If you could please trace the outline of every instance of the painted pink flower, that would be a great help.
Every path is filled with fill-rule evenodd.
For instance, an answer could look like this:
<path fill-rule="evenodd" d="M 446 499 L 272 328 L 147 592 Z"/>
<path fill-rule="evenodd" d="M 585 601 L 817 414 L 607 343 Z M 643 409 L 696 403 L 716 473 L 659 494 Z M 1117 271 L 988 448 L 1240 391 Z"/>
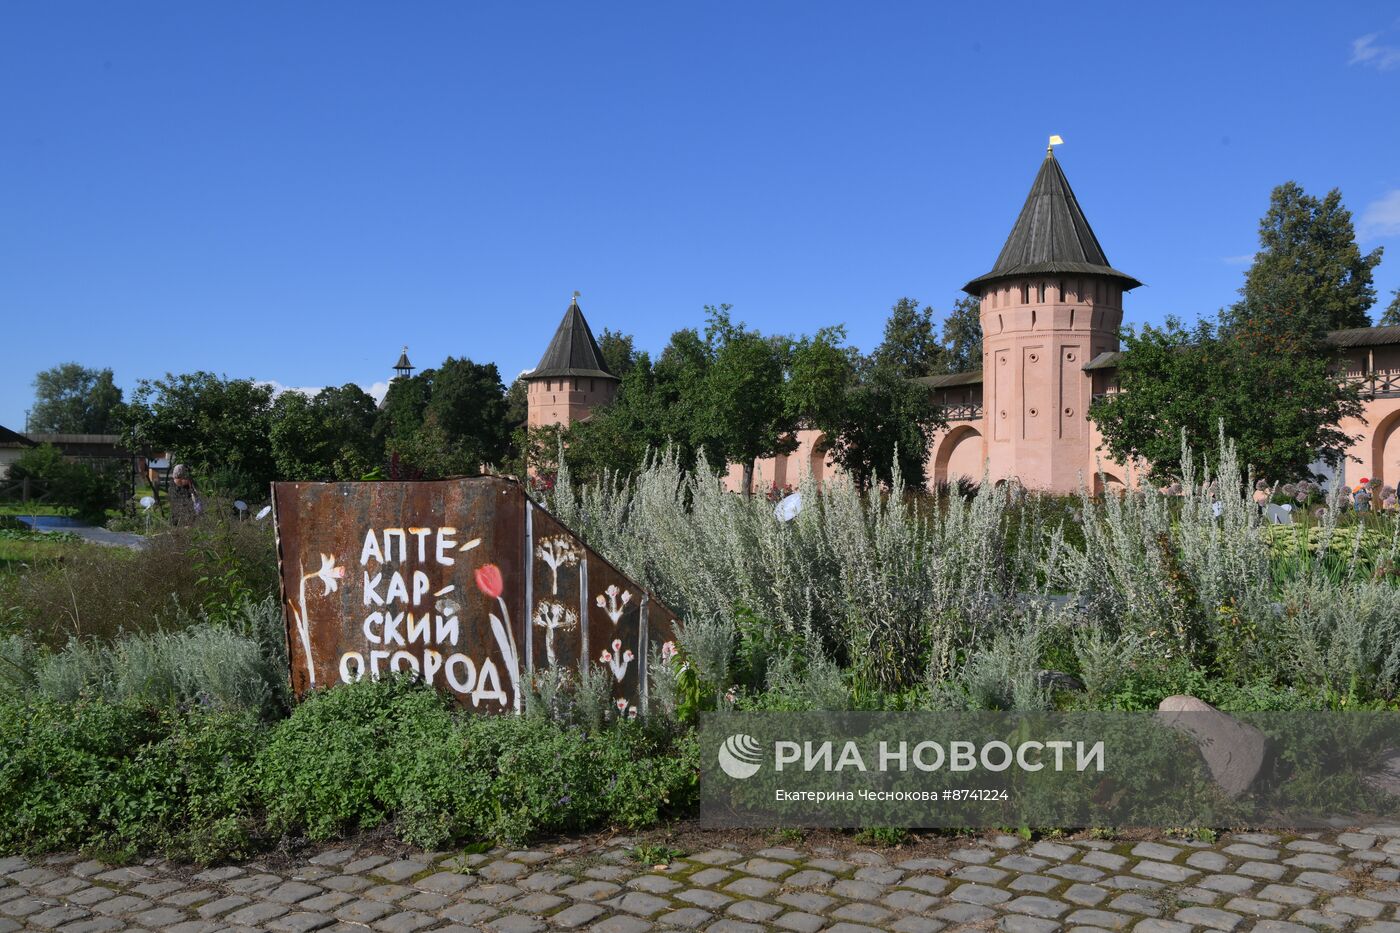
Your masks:
<path fill-rule="evenodd" d="M 600 661 L 604 663 L 609 663 L 612 659 L 612 654 L 605 648 L 600 655 Z"/>
<path fill-rule="evenodd" d="M 615 701 L 616 708 L 620 711 L 625 711 L 628 705 L 628 701 L 624 698 L 620 698 Z"/>
<path fill-rule="evenodd" d="M 620 651 L 622 647 L 622 643 L 621 640 L 614 640 L 612 644 L 613 651 Z"/>
<path fill-rule="evenodd" d="M 625 662 L 629 662 L 633 660 L 635 656 L 633 652 L 629 649 L 623 653 L 623 659 Z"/>
<path fill-rule="evenodd" d="M 503 580 L 499 567 L 491 562 L 482 566 L 475 571 L 475 582 L 480 590 L 489 597 L 499 599 L 503 591 Z"/>
<path fill-rule="evenodd" d="M 661 647 L 661 654 L 662 660 L 668 662 L 674 658 L 677 654 L 677 649 L 673 641 L 666 641 Z"/>

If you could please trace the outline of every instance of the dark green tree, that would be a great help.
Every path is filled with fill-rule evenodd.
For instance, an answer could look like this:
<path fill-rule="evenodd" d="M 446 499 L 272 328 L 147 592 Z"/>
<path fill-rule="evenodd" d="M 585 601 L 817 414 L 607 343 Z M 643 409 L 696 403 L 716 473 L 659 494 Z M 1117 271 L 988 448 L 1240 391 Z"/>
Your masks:
<path fill-rule="evenodd" d="M 630 335 L 605 328 L 598 342 L 604 363 L 610 373 L 619 378 L 623 377 L 631 370 L 637 359 L 637 353 L 634 347 L 634 338 Z"/>
<path fill-rule="evenodd" d="M 1369 310 L 1376 300 L 1372 271 L 1382 257 L 1381 247 L 1363 255 L 1358 247 L 1350 212 L 1343 206 L 1339 189 L 1332 189 L 1322 200 L 1307 194 L 1297 183 L 1289 181 L 1272 190 L 1269 209 L 1259 224 L 1260 246 L 1241 290 L 1242 300 L 1232 310 L 1229 326 L 1246 326 L 1241 317 L 1255 310 L 1281 307 L 1295 308 L 1308 323 L 1307 330 L 1320 333 L 1335 329 L 1370 326 Z"/>
<path fill-rule="evenodd" d="M 737 462 L 742 465 L 742 489 L 747 496 L 753 492 L 754 460 L 790 452 L 798 446 L 793 434 L 799 422 L 786 403 L 783 345 L 731 320 L 728 306 L 706 307 L 708 318 L 706 337 L 713 362 L 701 390 L 693 440 L 708 443 L 707 452 L 715 463 Z"/>
<path fill-rule="evenodd" d="M 525 425 L 528 419 L 528 383 L 523 377 L 517 377 L 511 384 L 506 393 L 506 423 L 508 428 L 513 431 Z"/>
<path fill-rule="evenodd" d="M 1124 355 L 1117 372 L 1118 390 L 1094 402 L 1089 414 L 1102 432 L 1106 449 L 1118 460 L 1142 459 L 1159 481 L 1179 477 L 1182 437 L 1196 454 L 1212 461 L 1219 457 L 1220 433 L 1236 442 L 1241 456 L 1259 478 L 1284 482 L 1308 475 L 1309 465 L 1320 459 L 1336 466 L 1351 440 L 1337 427 L 1343 418 L 1361 414 L 1356 388 L 1338 379 L 1326 345 L 1314 332 L 1316 320 L 1309 309 L 1273 307 L 1247 309 L 1247 315 L 1234 315 L 1229 327 L 1218 328 L 1203 320 L 1190 330 L 1171 317 L 1163 328 L 1145 327 L 1124 332 Z"/>
<path fill-rule="evenodd" d="M 574 477 L 581 479 L 594 479 L 608 472 L 624 475 L 638 469 L 650 451 L 673 447 L 685 458 L 684 463 L 692 463 L 694 455 L 688 423 L 682 424 L 682 413 L 669 410 L 669 404 L 684 405 L 685 401 L 677 386 L 662 383 L 666 370 L 660 378 L 647 353 L 641 353 L 621 381 L 613 403 L 594 411 L 588 419 L 571 425 L 565 433 L 566 458 Z M 532 432 L 531 443 L 540 458 L 536 470 L 542 474 L 557 460 L 557 440 L 551 435 Z M 680 434 L 673 433 L 676 424 L 680 424 Z"/>
<path fill-rule="evenodd" d="M 921 487 L 924 483 L 929 441 L 934 431 L 945 423 L 926 388 L 913 381 L 910 373 L 924 372 L 932 359 L 943 362 L 942 353 L 910 353 L 911 346 L 930 346 L 924 338 L 933 339 L 928 312 L 919 312 L 915 303 L 905 298 L 893 307 L 885 341 L 868 357 L 862 357 L 852 348 L 843 346 L 844 330 L 832 327 L 792 343 L 788 400 L 793 414 L 825 434 L 832 459 L 859 485 L 891 482 L 896 463 L 905 482 Z"/>
<path fill-rule="evenodd" d="M 101 434 L 114 433 L 119 430 L 122 392 L 114 383 L 113 372 L 110 368 L 98 370 L 70 362 L 39 372 L 34 379 L 35 403 L 30 413 L 27 430 L 36 433 Z"/>
<path fill-rule="evenodd" d="M 964 295 L 957 299 L 943 323 L 942 336 L 947 371 L 951 373 L 974 372 L 982 369 L 982 331 L 980 319 L 980 300 L 972 296 Z"/>
<path fill-rule="evenodd" d="M 506 392 L 495 363 L 475 363 L 470 360 L 448 357 L 436 371 L 431 394 L 425 412 L 425 420 L 433 420 L 468 461 L 474 460 L 476 467 L 503 462 L 509 451 L 509 428 L 507 422 Z"/>
<path fill-rule="evenodd" d="M 397 455 L 407 466 L 422 473 L 425 478 L 476 474 L 485 464 L 506 465 L 511 452 L 511 428 L 507 396 L 496 365 L 449 357 L 437 368 L 392 381 L 375 422 L 374 436 L 379 440 L 385 460 Z"/>
<path fill-rule="evenodd" d="M 846 394 L 846 402 L 837 420 L 822 427 L 829 440 L 832 459 L 847 472 L 858 485 L 866 487 L 875 482 L 890 484 L 896 462 L 904 482 L 917 488 L 925 484 L 929 442 L 934 432 L 947 423 L 926 388 L 910 380 L 891 367 L 868 361 L 859 374 L 858 383 Z"/>
<path fill-rule="evenodd" d="M 856 383 L 857 354 L 844 344 L 846 337 L 844 326 L 822 328 L 810 338 L 805 336 L 792 341 L 788 350 L 788 375 L 784 390 L 788 414 L 804 425 L 827 427 L 837 424 L 845 414 L 849 393 Z"/>
<path fill-rule="evenodd" d="M 356 384 L 328 388 L 312 396 L 293 391 L 284 392 L 274 401 L 271 419 L 270 442 L 279 479 L 299 481 L 338 481 L 359 480 L 382 460 L 372 433 L 377 415 L 374 400 Z"/>
<path fill-rule="evenodd" d="M 376 417 L 374 435 L 377 442 L 385 452 L 386 457 L 396 449 L 407 443 L 417 429 L 422 425 L 433 387 L 435 370 L 426 369 L 410 377 L 395 378 L 391 381 Z"/>
<path fill-rule="evenodd" d="M 1384 313 L 1378 322 L 1379 326 L 1400 326 L 1400 287 L 1394 290 L 1392 300 Z"/>
<path fill-rule="evenodd" d="M 147 454 L 172 453 L 175 461 L 187 464 L 195 473 L 196 483 L 206 490 L 259 499 L 267 495 L 268 485 L 277 475 L 269 441 L 273 388 L 247 379 L 230 379 L 204 371 L 139 381 L 130 404 L 123 408 L 122 433 L 127 448 Z"/>
<path fill-rule="evenodd" d="M 919 301 L 903 296 L 893 305 L 885 326 L 882 341 L 874 354 L 874 363 L 883 369 L 912 378 L 927 376 L 947 371 L 948 363 L 943 345 L 939 342 L 931 307 L 921 307 Z"/>

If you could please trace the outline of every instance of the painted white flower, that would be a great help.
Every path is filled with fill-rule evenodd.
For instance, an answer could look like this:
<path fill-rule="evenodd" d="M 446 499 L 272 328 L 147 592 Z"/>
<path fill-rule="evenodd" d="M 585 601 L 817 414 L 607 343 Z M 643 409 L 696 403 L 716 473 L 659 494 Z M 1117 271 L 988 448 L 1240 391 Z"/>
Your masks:
<path fill-rule="evenodd" d="M 621 590 L 617 585 L 612 584 L 605 589 L 604 594 L 596 595 L 595 604 L 604 610 L 614 624 L 618 623 L 632 597 L 630 591 Z"/>
<path fill-rule="evenodd" d="M 339 581 L 345 577 L 345 567 L 335 565 L 335 556 L 327 554 L 321 554 L 321 566 L 315 575 L 322 581 L 324 588 L 322 596 L 337 592 Z"/>

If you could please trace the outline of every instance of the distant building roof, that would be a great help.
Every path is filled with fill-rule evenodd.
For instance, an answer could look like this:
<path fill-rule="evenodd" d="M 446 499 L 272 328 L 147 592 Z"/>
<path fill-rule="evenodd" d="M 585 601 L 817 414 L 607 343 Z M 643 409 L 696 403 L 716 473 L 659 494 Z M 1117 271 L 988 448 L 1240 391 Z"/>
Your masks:
<path fill-rule="evenodd" d="M 1085 371 L 1116 369 L 1124 354 L 1120 351 L 1106 351 L 1098 354 L 1081 368 Z"/>
<path fill-rule="evenodd" d="M 981 369 L 969 372 L 946 374 L 915 378 L 913 382 L 932 388 L 944 388 L 965 385 L 981 384 L 983 380 Z"/>
<path fill-rule="evenodd" d="M 59 446 L 66 444 L 87 445 L 118 445 L 121 441 L 121 435 L 117 434 L 44 433 L 32 433 L 29 437 L 37 443 L 47 443 Z"/>
<path fill-rule="evenodd" d="M 1116 279 L 1129 289 L 1141 286 L 1141 281 L 1111 267 L 1056 159 L 1048 150 L 1022 210 L 992 270 L 966 284 L 963 289 L 972 295 L 980 294 L 983 286 L 993 281 L 1013 276 L 1044 273 L 1072 273 L 1102 275 Z"/>
<path fill-rule="evenodd" d="M 1327 336 L 1328 343 L 1343 348 L 1400 344 L 1400 326 L 1377 326 L 1375 327 L 1352 328 L 1332 331 Z"/>
<path fill-rule="evenodd" d="M 1328 333 L 1326 339 L 1329 344 L 1340 349 L 1375 346 L 1395 345 L 1400 344 L 1400 326 L 1377 326 L 1375 327 L 1352 328 L 1332 331 Z M 1108 370 L 1117 369 L 1124 355 L 1123 351 L 1107 351 L 1097 355 L 1082 367 L 1084 371 Z"/>
<path fill-rule="evenodd" d="M 30 448 L 39 446 L 37 442 L 26 436 L 0 425 L 0 448 Z"/>
<path fill-rule="evenodd" d="M 407 357 L 407 347 L 404 346 L 398 359 L 393 368 L 396 370 L 410 370 L 414 368 Z"/>
<path fill-rule="evenodd" d="M 534 370 L 522 378 L 531 379 L 566 376 L 584 376 L 608 379 L 618 379 L 607 368 L 597 343 L 579 307 L 576 296 L 571 303 L 542 358 Z"/>

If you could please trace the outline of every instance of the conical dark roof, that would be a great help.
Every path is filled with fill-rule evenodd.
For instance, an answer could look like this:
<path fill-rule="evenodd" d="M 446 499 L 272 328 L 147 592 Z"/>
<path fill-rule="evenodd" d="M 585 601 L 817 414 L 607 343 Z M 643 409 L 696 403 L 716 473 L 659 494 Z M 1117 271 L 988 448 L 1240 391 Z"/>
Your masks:
<path fill-rule="evenodd" d="M 1111 267 L 1054 155 L 1047 153 L 1020 214 L 992 270 L 966 284 L 964 290 L 976 296 L 991 281 L 1017 275 L 1045 273 L 1078 273 L 1108 276 L 1119 280 L 1125 288 L 1139 287 L 1141 282 Z"/>
<path fill-rule="evenodd" d="M 413 367 L 407 356 L 407 347 L 405 346 L 402 351 L 400 356 L 393 368 L 397 370 L 406 369 L 412 369 Z"/>
<path fill-rule="evenodd" d="M 584 376 L 611 379 L 617 379 L 608 370 L 598 345 L 575 299 L 566 312 L 548 347 L 536 368 L 527 375 L 529 379 L 565 376 Z"/>

